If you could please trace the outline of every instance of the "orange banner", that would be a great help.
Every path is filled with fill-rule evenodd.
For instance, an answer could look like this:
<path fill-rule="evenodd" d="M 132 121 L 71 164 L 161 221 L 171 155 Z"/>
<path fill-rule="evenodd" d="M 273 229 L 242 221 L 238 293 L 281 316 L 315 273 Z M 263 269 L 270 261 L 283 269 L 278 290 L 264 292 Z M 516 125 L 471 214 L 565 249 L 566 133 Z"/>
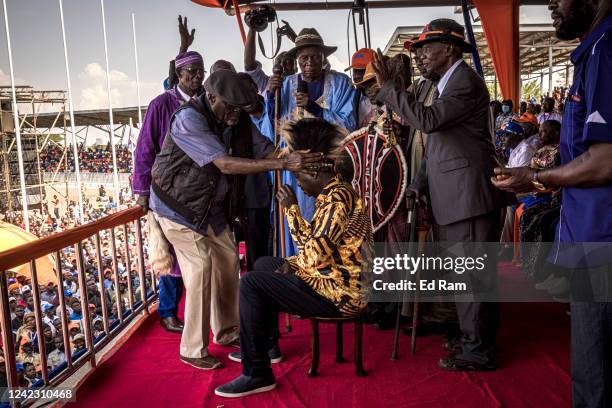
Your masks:
<path fill-rule="evenodd" d="M 519 32 L 519 0 L 473 0 L 480 16 L 497 76 L 504 99 L 513 99 L 515 110 L 520 105 L 520 75 Z"/>

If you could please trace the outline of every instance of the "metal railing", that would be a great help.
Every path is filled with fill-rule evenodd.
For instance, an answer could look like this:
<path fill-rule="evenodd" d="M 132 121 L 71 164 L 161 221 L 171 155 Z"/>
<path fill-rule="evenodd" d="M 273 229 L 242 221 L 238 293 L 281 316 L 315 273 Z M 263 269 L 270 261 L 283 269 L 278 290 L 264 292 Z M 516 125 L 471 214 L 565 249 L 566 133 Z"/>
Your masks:
<path fill-rule="evenodd" d="M 57 387 L 88 362 L 90 366 L 88 372 L 94 370 L 97 364 L 96 353 L 121 334 L 135 317 L 145 318 L 149 313 L 149 306 L 156 300 L 157 294 L 155 276 L 150 272 L 150 285 L 147 281 L 143 240 L 143 215 L 141 207 L 137 206 L 113 214 L 99 220 L 16 247 L 0 253 L 0 321 L 8 387 L 15 389 L 19 388 L 18 374 L 16 366 L 16 352 L 12 329 L 12 323 L 7 275 L 11 269 L 27 263 L 30 267 L 33 302 L 38 348 L 41 364 L 41 380 L 32 387 Z M 43 313 L 41 305 L 41 295 L 36 260 L 47 255 L 55 255 L 55 273 L 57 277 L 57 297 L 60 314 L 65 360 L 64 365 L 49 371 L 46 348 L 43 332 Z M 81 324 L 85 337 L 85 349 L 75 353 L 70 347 L 71 337 L 64 284 L 62 252 L 66 248 L 75 248 L 77 281 L 80 293 Z M 86 239 L 95 242 L 95 262 L 97 266 L 97 284 L 102 306 L 103 333 L 94 337 L 87 282 L 88 274 L 91 283 L 93 273 L 85 269 L 83 243 Z M 110 243 L 112 255 L 112 283 L 117 309 L 115 314 L 108 310 L 101 236 L 105 230 L 110 231 Z M 127 307 L 124 311 L 118 262 L 119 251 L 124 251 L 127 274 Z M 135 234 L 136 258 L 136 270 L 139 281 L 140 296 L 135 292 L 131 267 L 130 240 L 131 232 Z M 116 248 L 116 230 L 122 228 L 124 248 Z M 12 401 L 13 406 L 27 406 L 36 401 Z"/>

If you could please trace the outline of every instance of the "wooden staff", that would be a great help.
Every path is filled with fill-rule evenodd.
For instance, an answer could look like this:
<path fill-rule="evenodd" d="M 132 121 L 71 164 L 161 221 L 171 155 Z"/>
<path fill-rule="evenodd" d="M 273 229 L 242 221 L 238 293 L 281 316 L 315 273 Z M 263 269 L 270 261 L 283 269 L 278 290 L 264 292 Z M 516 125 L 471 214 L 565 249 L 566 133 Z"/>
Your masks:
<path fill-rule="evenodd" d="M 279 256 L 284 259 L 286 257 L 285 242 L 284 219 L 280 201 L 277 200 L 274 228 L 274 244 L 275 256 Z M 275 142 L 276 152 L 280 151 L 281 137 L 280 115 L 281 105 L 281 88 L 277 88 L 275 91 L 275 103 L 274 124 Z M 282 174 L 280 170 L 276 170 L 275 173 L 274 192 L 273 190 L 274 198 L 279 190 L 282 183 Z M 273 66 L 273 73 L 276 75 L 282 75 L 283 71 L 283 68 L 279 61 Z M 287 333 L 292 331 L 290 314 L 285 314 L 285 325 Z"/>

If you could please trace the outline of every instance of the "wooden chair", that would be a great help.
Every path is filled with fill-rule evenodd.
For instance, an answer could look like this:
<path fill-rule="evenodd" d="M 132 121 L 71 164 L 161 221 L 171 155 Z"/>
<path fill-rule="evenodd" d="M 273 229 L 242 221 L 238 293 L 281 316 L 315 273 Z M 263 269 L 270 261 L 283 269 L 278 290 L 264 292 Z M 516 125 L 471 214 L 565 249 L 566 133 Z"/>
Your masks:
<path fill-rule="evenodd" d="M 307 376 L 314 377 L 318 375 L 318 370 L 320 353 L 319 330 L 319 323 L 336 324 L 336 362 L 341 363 L 345 361 L 343 354 L 343 323 L 354 323 L 355 330 L 354 335 L 354 360 L 356 375 L 361 377 L 368 375 L 363 367 L 363 357 L 362 353 L 363 339 L 363 319 L 361 315 L 355 317 L 329 318 L 310 318 L 311 328 L 311 346 L 312 354 L 311 365 Z"/>

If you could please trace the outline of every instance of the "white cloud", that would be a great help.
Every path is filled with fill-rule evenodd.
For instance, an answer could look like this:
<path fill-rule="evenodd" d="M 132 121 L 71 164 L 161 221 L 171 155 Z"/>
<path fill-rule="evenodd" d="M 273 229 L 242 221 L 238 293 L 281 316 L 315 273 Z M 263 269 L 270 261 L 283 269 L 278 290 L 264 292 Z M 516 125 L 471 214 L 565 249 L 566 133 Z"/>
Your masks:
<path fill-rule="evenodd" d="M 80 98 L 76 104 L 78 109 L 82 110 L 101 109 L 108 107 L 108 98 L 106 76 L 106 71 L 98 62 L 93 62 L 86 65 L 78 75 L 82 85 L 80 93 Z M 111 93 L 113 108 L 137 106 L 137 86 L 136 81 L 123 72 L 118 70 L 110 70 Z M 162 91 L 161 87 L 159 83 L 141 82 L 141 101 L 143 105 L 146 105 L 150 99 Z"/>
<path fill-rule="evenodd" d="M 4 71 L 0 69 L 0 85 L 6 85 L 10 86 L 11 82 L 10 75 L 9 73 L 5 73 Z M 18 77 L 15 77 L 15 85 L 28 85 L 26 81 L 22 78 Z"/>

